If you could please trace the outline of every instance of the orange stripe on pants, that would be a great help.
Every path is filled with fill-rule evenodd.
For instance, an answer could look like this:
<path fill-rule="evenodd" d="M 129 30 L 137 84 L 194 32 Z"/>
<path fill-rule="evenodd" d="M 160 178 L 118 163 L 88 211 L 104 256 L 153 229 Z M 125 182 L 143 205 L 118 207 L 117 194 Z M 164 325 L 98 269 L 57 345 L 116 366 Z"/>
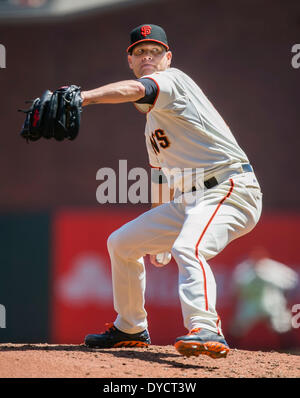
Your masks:
<path fill-rule="evenodd" d="M 219 209 L 228 197 L 229 198 L 232 192 L 234 187 L 234 183 L 232 179 L 230 179 L 231 186 L 228 193 L 224 196 L 217 206 L 214 212 L 203 230 L 196 245 L 195 249 L 195 253 L 197 260 L 198 260 L 201 267 L 203 273 L 204 283 L 205 304 L 205 310 L 208 311 L 208 305 L 207 290 L 207 286 L 205 270 L 202 262 L 199 257 L 198 250 L 201 241 L 204 235 L 212 221 L 216 215 Z"/>

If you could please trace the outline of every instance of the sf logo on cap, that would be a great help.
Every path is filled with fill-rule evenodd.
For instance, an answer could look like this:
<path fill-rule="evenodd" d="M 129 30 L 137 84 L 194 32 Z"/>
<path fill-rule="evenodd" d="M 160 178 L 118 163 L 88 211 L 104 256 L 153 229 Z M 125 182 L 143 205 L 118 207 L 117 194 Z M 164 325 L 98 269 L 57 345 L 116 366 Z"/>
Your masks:
<path fill-rule="evenodd" d="M 151 26 L 145 25 L 146 26 L 142 26 L 141 29 L 141 34 L 145 37 L 151 33 L 151 28 L 152 30 Z"/>

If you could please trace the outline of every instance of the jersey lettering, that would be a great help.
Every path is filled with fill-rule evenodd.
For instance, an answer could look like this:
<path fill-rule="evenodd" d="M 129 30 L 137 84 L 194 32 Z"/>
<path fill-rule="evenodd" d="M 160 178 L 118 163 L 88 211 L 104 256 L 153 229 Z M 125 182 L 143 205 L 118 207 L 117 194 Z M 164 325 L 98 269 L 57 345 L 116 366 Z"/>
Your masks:
<path fill-rule="evenodd" d="M 162 129 L 159 129 L 155 130 L 155 135 L 158 141 L 159 141 L 159 145 L 163 148 L 166 148 L 170 146 L 170 143 L 167 137 Z"/>
<path fill-rule="evenodd" d="M 170 146 L 170 142 L 168 138 L 165 134 L 165 132 L 161 129 L 156 129 L 151 135 L 150 140 L 152 147 L 156 155 L 159 153 L 160 153 L 160 147 L 164 149 L 169 147 Z"/>
<path fill-rule="evenodd" d="M 154 136 L 153 132 L 151 136 L 150 135 L 150 140 L 154 153 L 157 154 L 161 151 L 160 150 L 156 141 L 154 137 Z"/>

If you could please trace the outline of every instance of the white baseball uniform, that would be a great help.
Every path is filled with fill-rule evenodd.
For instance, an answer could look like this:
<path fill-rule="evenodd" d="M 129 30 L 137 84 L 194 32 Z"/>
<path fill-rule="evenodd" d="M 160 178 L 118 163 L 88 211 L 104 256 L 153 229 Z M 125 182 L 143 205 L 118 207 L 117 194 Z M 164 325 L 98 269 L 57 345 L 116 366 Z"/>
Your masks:
<path fill-rule="evenodd" d="M 138 109 L 146 113 L 146 125 L 145 132 L 147 148 L 151 167 L 162 168 L 165 174 L 172 173 L 176 167 L 175 187 L 184 188 L 185 193 L 181 195 L 181 201 L 171 201 L 149 210 L 111 234 L 108 240 L 108 248 L 111 259 L 113 285 L 114 305 L 118 315 L 114 323 L 117 328 L 128 333 L 137 333 L 147 328 L 147 314 L 144 307 L 145 279 L 145 270 L 143 258 L 146 254 L 155 254 L 170 250 L 178 266 L 178 288 L 185 328 L 189 330 L 200 327 L 222 334 L 220 318 L 216 309 L 216 285 L 213 273 L 207 261 L 222 251 L 228 243 L 252 230 L 260 218 L 262 203 L 262 195 L 259 184 L 249 164 L 248 158 L 236 141 L 229 128 L 195 82 L 183 72 L 174 67 L 143 77 L 155 80 L 158 89 L 156 99 L 153 105 L 135 104 Z M 196 188 L 203 187 L 202 193 L 196 201 L 192 202 L 187 198 L 193 193 L 186 189 L 186 181 L 181 185 L 182 173 L 177 171 L 185 169 L 202 169 L 204 181 L 215 178 L 217 182 L 213 187 L 206 187 L 194 180 Z"/>

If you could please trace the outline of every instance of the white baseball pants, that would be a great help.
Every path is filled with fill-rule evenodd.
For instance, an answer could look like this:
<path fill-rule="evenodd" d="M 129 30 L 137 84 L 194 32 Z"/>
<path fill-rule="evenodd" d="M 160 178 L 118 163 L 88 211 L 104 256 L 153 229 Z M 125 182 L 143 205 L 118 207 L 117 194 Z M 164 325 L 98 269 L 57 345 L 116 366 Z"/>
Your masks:
<path fill-rule="evenodd" d="M 222 334 L 220 319 L 216 310 L 216 282 L 212 271 L 207 261 L 222 251 L 228 243 L 252 230 L 260 218 L 262 206 L 262 193 L 253 172 L 248 172 L 235 175 L 211 189 L 205 189 L 203 196 L 191 212 L 187 212 L 185 200 L 180 203 L 169 202 L 148 211 L 123 226 L 111 234 L 108 240 L 108 248 L 111 260 L 112 272 L 114 307 L 118 315 L 114 323 L 117 328 L 128 333 L 136 333 L 147 328 L 147 314 L 144 307 L 145 279 L 145 271 L 143 257 L 147 254 L 155 254 L 170 250 L 178 266 L 179 277 L 178 282 L 178 289 L 185 328 L 189 330 L 200 327 Z"/>

